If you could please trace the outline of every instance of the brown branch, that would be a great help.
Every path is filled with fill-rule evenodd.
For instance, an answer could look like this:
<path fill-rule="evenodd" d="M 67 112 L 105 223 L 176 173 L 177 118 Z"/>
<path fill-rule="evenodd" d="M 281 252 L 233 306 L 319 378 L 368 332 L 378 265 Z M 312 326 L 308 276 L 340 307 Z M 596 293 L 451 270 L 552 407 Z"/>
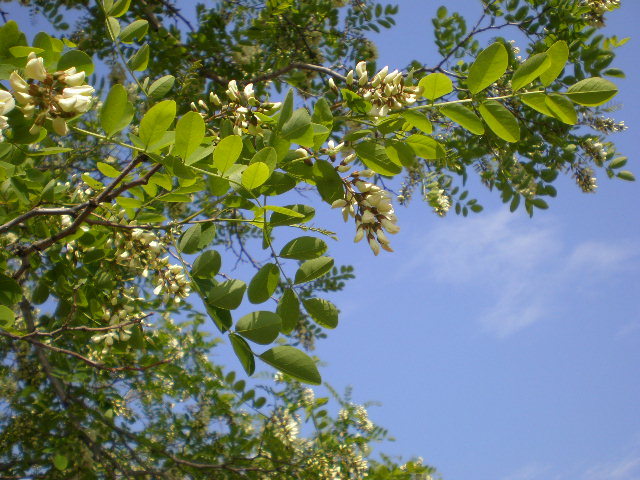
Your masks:
<path fill-rule="evenodd" d="M 247 83 L 254 83 L 273 79 L 291 71 L 297 69 L 314 71 L 326 74 L 344 82 L 346 81 L 346 77 L 335 71 L 323 66 L 299 62 L 294 62 L 274 72 L 266 74 L 262 74 L 247 81 Z"/>

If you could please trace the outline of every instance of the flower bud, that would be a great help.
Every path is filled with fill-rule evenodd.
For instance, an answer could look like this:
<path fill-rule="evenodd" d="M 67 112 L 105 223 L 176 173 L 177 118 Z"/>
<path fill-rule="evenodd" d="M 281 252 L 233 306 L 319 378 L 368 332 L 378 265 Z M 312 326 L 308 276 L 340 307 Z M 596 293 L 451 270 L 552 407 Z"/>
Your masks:
<path fill-rule="evenodd" d="M 15 106 L 15 101 L 11 93 L 6 91 L 0 90 L 0 115 L 3 115 L 11 111 Z"/>
<path fill-rule="evenodd" d="M 346 206 L 347 204 L 346 200 L 342 199 L 337 199 L 339 200 L 336 200 L 332 203 L 331 208 L 340 208 Z"/>
<path fill-rule="evenodd" d="M 57 117 L 52 120 L 52 126 L 55 133 L 61 136 L 67 135 L 69 131 L 68 128 L 67 124 L 64 118 L 60 117 Z"/>
<path fill-rule="evenodd" d="M 354 72 L 355 71 L 351 70 L 347 73 L 346 80 L 346 82 L 348 86 L 351 86 L 353 83 L 354 76 Z"/>
<path fill-rule="evenodd" d="M 380 250 L 380 246 L 375 240 L 373 237 L 369 237 L 368 240 L 369 245 L 372 251 L 376 256 L 378 255 Z"/>
<path fill-rule="evenodd" d="M 334 79 L 331 76 L 328 80 L 328 84 L 331 90 L 338 92 L 339 90 L 335 83 Z"/>
<path fill-rule="evenodd" d="M 366 76 L 367 69 L 366 68 L 366 62 L 362 61 L 356 65 L 356 72 L 360 78 L 361 77 Z"/>

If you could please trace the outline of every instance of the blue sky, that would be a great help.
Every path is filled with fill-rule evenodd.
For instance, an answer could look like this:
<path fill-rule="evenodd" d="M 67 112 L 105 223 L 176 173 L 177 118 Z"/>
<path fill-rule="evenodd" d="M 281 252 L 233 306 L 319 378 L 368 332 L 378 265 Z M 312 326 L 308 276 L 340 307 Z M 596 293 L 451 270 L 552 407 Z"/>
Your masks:
<path fill-rule="evenodd" d="M 581 194 L 570 177 L 559 182 L 559 197 L 551 202 L 551 208 L 530 219 L 522 211 L 511 215 L 495 194 L 479 194 L 486 211 L 471 218 L 450 216 L 440 220 L 418 201 L 398 213 L 402 231 L 392 239 L 396 253 L 374 258 L 360 245 L 343 244 L 334 250 L 338 259 L 355 265 L 357 278 L 335 299 L 343 313 L 341 327 L 318 347 L 318 355 L 328 363 L 322 374 L 335 385 L 353 384 L 356 401 L 378 400 L 383 406 L 371 410 L 372 419 L 389 428 L 397 440 L 381 450 L 404 455 L 420 455 L 439 469 L 445 479 L 504 480 L 640 480 L 640 382 L 640 307 L 638 303 L 640 265 L 638 184 L 605 179 L 602 174 L 596 195 Z M 613 116 L 626 122 L 630 130 L 613 136 L 621 152 L 630 157 L 629 169 L 636 171 L 637 133 L 639 102 L 635 83 L 639 77 L 636 40 L 633 35 L 640 13 L 640 2 L 627 1 L 609 19 L 607 31 L 632 40 L 617 52 L 616 66 L 626 71 L 627 80 L 615 79 L 621 91 L 615 101 L 624 107 Z M 375 37 L 380 53 L 380 64 L 401 67 L 414 57 L 427 62 L 434 61 L 430 20 L 441 2 L 401 0 L 397 27 Z M 457 0 L 446 4 L 474 22 L 480 9 L 476 0 Z M 349 225 L 340 235 L 348 240 L 352 234 Z"/>
<path fill-rule="evenodd" d="M 342 241 L 330 249 L 338 262 L 355 266 L 357 278 L 332 299 L 342 309 L 341 326 L 318 345 L 317 354 L 325 363 L 321 373 L 334 387 L 354 386 L 354 400 L 381 402 L 369 412 L 375 421 L 388 428 L 397 440 L 379 450 L 404 456 L 419 455 L 438 468 L 447 480 L 640 480 L 640 382 L 640 307 L 636 299 L 640 291 L 640 222 L 637 184 L 601 178 L 596 195 L 581 194 L 570 177 L 560 181 L 558 198 L 550 203 L 551 209 L 530 219 L 521 211 L 511 215 L 495 194 L 476 191 L 486 211 L 472 217 L 437 217 L 419 200 L 397 211 L 402 231 L 392 239 L 396 253 L 373 257 L 365 244 L 352 244 L 353 224 L 342 225 L 337 211 L 321 210 L 316 223 L 338 231 Z M 374 37 L 380 52 L 380 65 L 403 68 L 413 57 L 428 63 L 436 60 L 429 21 L 442 2 L 401 0 L 397 27 Z M 639 121 L 637 41 L 634 37 L 619 53 L 614 65 L 626 71 L 627 80 L 616 79 L 621 91 L 615 100 L 624 106 L 615 116 L 629 125 L 629 131 L 614 136 L 620 151 L 630 157 L 629 169 L 636 170 L 638 146 L 634 139 Z M 608 31 L 623 37 L 631 35 L 640 16 L 640 1 L 625 0 L 622 9 L 610 15 Z M 458 0 L 446 2 L 473 21 L 480 10 L 478 0 Z M 42 20 L 35 29 L 47 28 Z"/>

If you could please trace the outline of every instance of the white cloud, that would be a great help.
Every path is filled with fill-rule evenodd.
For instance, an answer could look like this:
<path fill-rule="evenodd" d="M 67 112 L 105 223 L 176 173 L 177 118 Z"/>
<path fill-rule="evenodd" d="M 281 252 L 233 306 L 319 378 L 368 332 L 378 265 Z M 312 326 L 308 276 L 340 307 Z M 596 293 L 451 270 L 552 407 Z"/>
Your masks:
<path fill-rule="evenodd" d="M 426 271 L 437 281 L 462 290 L 473 287 L 476 291 L 480 290 L 491 306 L 480 312 L 477 319 L 484 328 L 497 337 L 504 338 L 544 319 L 550 319 L 550 312 L 558 312 L 564 293 L 581 288 L 585 289 L 623 269 L 635 268 L 631 261 L 638 257 L 635 246 L 628 242 L 606 243 L 591 240 L 573 243 L 550 215 L 530 221 L 503 211 L 499 212 L 439 225 L 424 236 L 414 238 L 414 250 L 418 252 L 411 261 L 398 267 L 397 277 L 406 277 L 416 270 Z"/>
<path fill-rule="evenodd" d="M 636 480 L 640 479 L 640 451 L 637 454 L 629 456 L 618 461 L 595 466 L 587 470 L 583 477 L 584 480 Z"/>

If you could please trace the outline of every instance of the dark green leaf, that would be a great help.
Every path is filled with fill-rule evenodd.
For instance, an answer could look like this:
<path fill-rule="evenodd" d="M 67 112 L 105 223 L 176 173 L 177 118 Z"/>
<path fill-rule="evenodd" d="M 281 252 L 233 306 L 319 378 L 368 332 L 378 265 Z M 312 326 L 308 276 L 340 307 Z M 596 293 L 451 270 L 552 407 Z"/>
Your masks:
<path fill-rule="evenodd" d="M 310 384 L 320 385 L 322 380 L 314 361 L 307 355 L 294 347 L 288 346 L 277 346 L 258 356 L 261 360 L 284 373 L 293 377 L 302 382 Z"/>
<path fill-rule="evenodd" d="M 280 299 L 276 311 L 281 318 L 282 322 L 282 333 L 289 334 L 297 326 L 300 316 L 300 302 L 296 294 L 291 288 L 287 288 Z"/>
<path fill-rule="evenodd" d="M 373 140 L 366 140 L 355 145 L 355 150 L 358 156 L 367 167 L 377 173 L 388 176 L 396 175 L 402 171 L 402 166 L 393 162 L 387 155 L 384 147 Z"/>
<path fill-rule="evenodd" d="M 329 257 L 321 257 L 305 261 L 298 269 L 295 275 L 295 282 L 296 284 L 308 282 L 322 276 L 330 271 L 333 266 L 334 262 L 333 258 Z"/>
<path fill-rule="evenodd" d="M 248 298 L 250 302 L 255 304 L 262 303 L 268 300 L 275 291 L 280 281 L 280 271 L 277 265 L 269 263 L 261 267 L 249 283 L 248 292 Z"/>
<path fill-rule="evenodd" d="M 204 252 L 194 261 L 191 273 L 192 277 L 207 278 L 213 278 L 218 272 L 221 266 L 221 255 L 215 250 L 209 250 Z"/>
<path fill-rule="evenodd" d="M 439 108 L 442 114 L 472 133 L 476 135 L 481 135 L 485 133 L 485 128 L 480 118 L 470 109 L 460 104 L 451 104 Z"/>
<path fill-rule="evenodd" d="M 236 323 L 236 332 L 249 340 L 262 345 L 268 344 L 274 341 L 280 333 L 282 322 L 279 316 L 273 312 L 265 311 L 257 311 L 244 316 Z"/>
<path fill-rule="evenodd" d="M 320 256 L 325 253 L 328 247 L 326 243 L 322 240 L 320 238 L 308 236 L 301 236 L 290 241 L 281 250 L 279 255 L 284 258 L 288 258 L 300 260 L 312 259 Z"/>
<path fill-rule="evenodd" d="M 233 349 L 243 368 L 248 375 L 252 375 L 255 370 L 255 359 L 250 347 L 246 341 L 238 335 L 232 332 L 229 336 Z"/>
<path fill-rule="evenodd" d="M 315 322 L 324 327 L 332 329 L 338 326 L 338 310 L 334 304 L 326 300 L 318 298 L 312 298 L 303 300 L 304 307 Z"/>

